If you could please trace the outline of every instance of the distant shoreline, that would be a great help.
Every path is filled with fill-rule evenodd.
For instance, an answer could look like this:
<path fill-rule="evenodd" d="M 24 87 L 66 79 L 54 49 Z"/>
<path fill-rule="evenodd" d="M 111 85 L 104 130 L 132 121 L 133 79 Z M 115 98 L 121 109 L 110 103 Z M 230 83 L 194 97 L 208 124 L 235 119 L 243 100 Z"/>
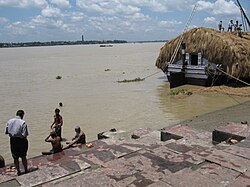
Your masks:
<path fill-rule="evenodd" d="M 134 43 L 144 43 L 163 42 L 167 42 L 167 40 L 163 40 L 145 41 L 128 41 L 130 42 L 123 40 L 104 40 L 100 41 L 96 40 L 93 40 L 89 41 L 58 41 L 40 42 L 8 42 L 0 43 L 0 48 L 7 48 L 26 47 L 32 47 L 49 46 L 53 46 L 72 45 L 83 45 L 100 44 L 115 44 Z"/>
<path fill-rule="evenodd" d="M 0 43 L 0 48 L 5 48 L 22 47 L 29 47 L 46 46 L 52 46 L 69 45 L 81 45 L 98 44 L 104 44 L 108 43 L 112 44 L 117 43 L 127 43 L 127 41 L 123 40 L 108 40 L 98 41 L 92 40 L 94 41 L 58 41 L 40 42 L 29 42 L 11 43 Z"/>

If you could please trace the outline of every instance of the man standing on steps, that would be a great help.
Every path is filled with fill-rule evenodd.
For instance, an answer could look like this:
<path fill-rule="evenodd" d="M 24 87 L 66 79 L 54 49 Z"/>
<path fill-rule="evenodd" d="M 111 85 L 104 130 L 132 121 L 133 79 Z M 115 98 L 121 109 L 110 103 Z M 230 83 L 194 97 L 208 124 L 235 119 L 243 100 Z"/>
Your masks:
<path fill-rule="evenodd" d="M 17 174 L 20 175 L 21 173 L 21 171 L 19 165 L 19 157 L 21 157 L 25 172 L 26 173 L 28 172 L 26 155 L 27 155 L 28 146 L 28 142 L 27 138 L 28 134 L 28 129 L 26 124 L 24 120 L 23 119 L 24 115 L 24 111 L 22 110 L 18 110 L 16 114 L 16 117 L 9 120 L 7 123 L 5 134 L 8 134 L 10 137 L 10 145 L 12 156 L 13 157 L 15 166 L 17 170 Z"/>

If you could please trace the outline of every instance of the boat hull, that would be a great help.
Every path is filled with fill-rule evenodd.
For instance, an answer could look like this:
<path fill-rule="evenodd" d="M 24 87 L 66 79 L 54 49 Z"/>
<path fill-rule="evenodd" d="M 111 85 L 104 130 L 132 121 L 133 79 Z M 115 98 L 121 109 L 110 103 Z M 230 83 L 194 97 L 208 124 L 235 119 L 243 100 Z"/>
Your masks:
<path fill-rule="evenodd" d="M 170 88 L 172 88 L 187 84 L 203 86 L 221 85 L 227 81 L 227 77 L 221 74 L 221 72 L 216 71 L 216 68 L 213 68 L 208 71 L 207 66 L 203 65 L 198 66 L 188 65 L 184 67 L 181 65 L 176 64 L 172 64 L 168 66 L 166 73 L 168 80 L 170 84 Z"/>

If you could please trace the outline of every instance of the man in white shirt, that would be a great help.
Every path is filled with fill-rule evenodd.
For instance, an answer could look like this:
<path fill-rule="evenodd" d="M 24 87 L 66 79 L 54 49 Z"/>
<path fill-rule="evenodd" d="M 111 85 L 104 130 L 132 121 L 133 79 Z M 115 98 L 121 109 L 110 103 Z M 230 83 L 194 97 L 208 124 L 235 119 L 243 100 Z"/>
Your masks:
<path fill-rule="evenodd" d="M 17 170 L 17 174 L 20 175 L 21 173 L 21 171 L 19 165 L 19 157 L 21 157 L 25 172 L 26 173 L 28 172 L 27 165 L 27 161 L 26 157 L 28 148 L 28 142 L 27 138 L 28 134 L 28 129 L 26 124 L 24 120 L 23 119 L 24 115 L 24 111 L 22 110 L 18 110 L 16 114 L 16 117 L 9 120 L 7 123 L 5 134 L 8 134 L 10 137 L 10 144 L 12 156 L 13 157 L 15 166 Z"/>

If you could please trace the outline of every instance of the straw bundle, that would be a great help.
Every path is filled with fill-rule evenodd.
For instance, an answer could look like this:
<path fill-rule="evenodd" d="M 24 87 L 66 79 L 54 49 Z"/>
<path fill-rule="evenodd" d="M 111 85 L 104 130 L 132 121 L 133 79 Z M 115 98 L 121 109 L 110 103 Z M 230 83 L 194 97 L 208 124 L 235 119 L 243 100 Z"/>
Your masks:
<path fill-rule="evenodd" d="M 240 78 L 250 78 L 250 33 L 242 33 L 242 37 L 237 36 L 237 34 L 233 32 L 221 32 L 214 29 L 208 28 L 194 28 L 187 32 L 183 36 L 183 40 L 186 44 L 186 53 L 196 53 L 201 52 L 204 58 L 215 64 L 222 64 L 224 71 L 233 76 Z M 156 66 L 161 69 L 164 70 L 171 58 L 177 45 L 178 41 L 181 36 L 178 37 L 168 42 L 161 48 L 160 53 L 156 61 Z M 175 61 L 182 59 L 179 51 Z"/>

